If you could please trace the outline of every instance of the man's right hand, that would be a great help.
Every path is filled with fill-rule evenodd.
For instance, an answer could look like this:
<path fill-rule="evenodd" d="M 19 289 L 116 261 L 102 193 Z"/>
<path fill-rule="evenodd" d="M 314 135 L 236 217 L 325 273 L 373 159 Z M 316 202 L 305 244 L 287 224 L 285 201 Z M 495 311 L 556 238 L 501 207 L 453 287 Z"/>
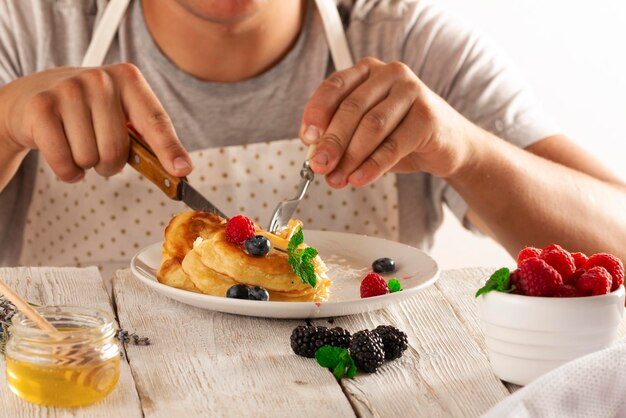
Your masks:
<path fill-rule="evenodd" d="M 110 176 L 120 171 L 126 163 L 129 152 L 129 138 L 126 127 L 129 122 L 140 132 L 169 173 L 176 176 L 185 176 L 191 172 L 191 160 L 179 140 L 169 117 L 139 70 L 133 64 L 118 64 L 95 68 L 60 68 L 45 71 L 21 78 L 0 88 L 0 145 L 5 145 L 5 150 L 24 151 L 30 149 L 38 149 L 58 177 L 65 182 L 76 182 L 83 178 L 87 169 L 94 168 L 100 175 Z"/>

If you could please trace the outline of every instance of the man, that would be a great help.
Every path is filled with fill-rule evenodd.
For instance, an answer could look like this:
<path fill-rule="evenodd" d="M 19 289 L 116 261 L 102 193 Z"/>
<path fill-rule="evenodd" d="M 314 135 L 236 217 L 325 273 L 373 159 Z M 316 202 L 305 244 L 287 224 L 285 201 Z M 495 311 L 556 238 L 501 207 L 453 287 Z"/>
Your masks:
<path fill-rule="evenodd" d="M 514 256 L 523 245 L 543 246 L 554 241 L 574 251 L 592 252 L 605 251 L 626 258 L 625 184 L 555 128 L 543 114 L 526 88 L 479 37 L 455 23 L 426 1 L 347 1 L 347 35 L 356 65 L 333 74 L 319 20 L 310 3 L 292 0 L 133 0 L 103 67 L 75 68 L 88 46 L 100 2 L 0 1 L 0 137 L 0 188 L 4 188 L 1 227 L 4 236 L 19 238 L 32 190 L 33 163 L 24 162 L 29 150 L 36 149 L 61 181 L 79 182 L 91 168 L 105 177 L 122 170 L 128 154 L 127 122 L 144 135 L 167 170 L 176 177 L 190 174 L 193 165 L 185 149 L 231 146 L 299 135 L 305 144 L 315 144 L 311 167 L 335 189 L 367 185 L 389 171 L 409 174 L 398 176 L 400 240 L 426 247 L 440 221 L 442 200 L 468 225 L 474 225 L 500 242 Z M 13 263 L 18 250 L 9 251 L 4 240 L 4 262 Z"/>

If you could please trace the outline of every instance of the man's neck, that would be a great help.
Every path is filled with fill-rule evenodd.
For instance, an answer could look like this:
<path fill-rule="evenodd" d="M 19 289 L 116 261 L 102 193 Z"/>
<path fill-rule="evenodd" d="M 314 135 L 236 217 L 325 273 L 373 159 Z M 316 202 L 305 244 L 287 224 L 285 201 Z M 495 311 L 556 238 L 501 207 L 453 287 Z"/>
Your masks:
<path fill-rule="evenodd" d="M 147 27 L 153 38 L 164 54 L 180 68 L 196 77 L 204 80 L 220 82 L 236 82 L 253 77 L 269 69 L 284 57 L 296 41 L 303 24 L 306 6 L 304 1 L 286 0 L 270 0 L 251 16 L 232 22 L 215 22 L 193 13 L 174 0 L 143 0 L 142 5 Z"/>

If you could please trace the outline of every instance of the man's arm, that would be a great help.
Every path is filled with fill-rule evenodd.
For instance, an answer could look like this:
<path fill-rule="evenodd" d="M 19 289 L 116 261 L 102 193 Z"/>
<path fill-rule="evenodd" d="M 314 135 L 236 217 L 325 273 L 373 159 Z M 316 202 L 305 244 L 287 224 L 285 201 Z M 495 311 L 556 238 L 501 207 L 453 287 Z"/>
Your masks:
<path fill-rule="evenodd" d="M 1 86 L 0 89 L 0 172 L 0 193 L 6 187 L 17 171 L 21 163 L 27 154 L 28 150 L 19 146 L 9 139 L 9 136 L 7 132 L 7 126 L 6 105 L 7 101 L 5 95 L 3 94 L 4 90 Z"/>
<path fill-rule="evenodd" d="M 11 149 L 11 145 L 7 146 L 0 146 L 0 193 L 6 187 L 17 171 L 28 151 L 26 150 Z"/>
<path fill-rule="evenodd" d="M 599 162 L 570 140 L 563 136 L 549 137 L 530 146 L 524 151 L 505 142 L 480 129 L 473 141 L 472 159 L 454 175 L 448 178 L 449 183 L 459 192 L 469 205 L 468 217 L 472 222 L 499 242 L 515 257 L 520 248 L 529 245 L 543 247 L 552 242 L 556 242 L 571 250 L 592 253 L 600 251 L 610 252 L 626 260 L 626 184 L 604 167 Z"/>
<path fill-rule="evenodd" d="M 447 180 L 471 207 L 470 219 L 490 233 L 514 256 L 525 245 L 543 246 L 553 241 L 573 251 L 596 252 L 611 252 L 626 259 L 626 187 L 619 180 L 563 136 L 554 136 L 543 140 L 523 150 L 499 138 L 466 119 L 420 81 L 410 69 L 399 63 L 386 64 L 368 57 L 349 69 L 335 73 L 321 85 L 311 98 L 305 110 L 301 134 L 304 141 L 316 143 L 316 149 L 311 160 L 312 167 L 316 172 L 327 176 L 327 181 L 332 187 L 359 186 L 370 183 L 387 171 L 405 172 L 424 171 Z M 316 127 L 315 135 L 311 135 L 311 126 Z"/>

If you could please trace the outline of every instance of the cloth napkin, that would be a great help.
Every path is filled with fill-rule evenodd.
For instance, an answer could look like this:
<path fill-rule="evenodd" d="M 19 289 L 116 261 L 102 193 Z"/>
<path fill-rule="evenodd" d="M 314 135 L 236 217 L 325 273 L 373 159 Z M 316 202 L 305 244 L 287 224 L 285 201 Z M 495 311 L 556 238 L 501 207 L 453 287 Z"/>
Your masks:
<path fill-rule="evenodd" d="M 484 418 L 521 417 L 565 417 L 569 418 L 582 417 L 626 417 L 626 338 L 611 347 L 588 355 L 568 363 L 548 373 L 506 398 L 487 412 Z"/>

